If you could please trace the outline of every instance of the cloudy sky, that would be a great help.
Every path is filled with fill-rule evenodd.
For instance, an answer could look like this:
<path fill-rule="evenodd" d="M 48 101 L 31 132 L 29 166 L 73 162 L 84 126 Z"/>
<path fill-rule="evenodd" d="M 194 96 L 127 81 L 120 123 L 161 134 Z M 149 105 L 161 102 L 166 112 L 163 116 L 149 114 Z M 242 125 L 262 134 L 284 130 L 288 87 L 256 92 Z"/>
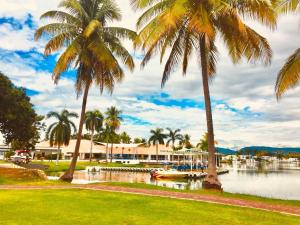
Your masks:
<path fill-rule="evenodd" d="M 215 130 L 215 134 L 220 146 L 229 147 L 240 147 L 248 145 L 285 146 L 300 146 L 300 88 L 296 88 L 288 93 L 285 98 L 278 103 L 274 96 L 274 87 L 276 75 L 286 58 L 299 46 L 300 28 L 300 15 L 290 15 L 280 17 L 276 31 L 271 31 L 257 24 L 250 22 L 252 26 L 269 40 L 273 50 L 272 66 L 264 67 L 261 63 L 253 64 L 241 63 L 237 65 L 232 64 L 221 41 L 218 44 L 220 54 L 217 75 L 211 84 L 211 92 Z M 133 54 L 137 65 L 133 74 L 126 70 L 126 77 L 122 84 L 117 86 L 112 96 L 106 93 L 101 96 L 97 88 L 91 89 L 88 101 L 88 110 L 97 109 L 104 111 L 108 107 L 114 105 L 122 110 L 124 120 L 121 130 L 125 130 L 134 137 L 148 137 L 150 129 L 160 127 L 181 128 L 182 132 L 190 134 L 194 143 L 202 136 L 206 129 L 205 116 L 200 72 L 196 59 L 192 59 L 186 77 L 182 77 L 180 70 L 174 72 L 164 89 L 159 88 L 163 67 L 156 56 L 142 71 L 139 65 L 142 52 L 134 52 L 129 43 L 125 43 Z M 39 18 L 42 13 L 51 9 L 56 9 L 59 0 L 0 0 L 0 70 L 10 78 L 15 85 L 25 87 L 38 113 L 44 115 L 51 110 L 59 111 L 65 108 L 79 113 L 82 99 L 77 99 L 74 90 L 74 71 L 64 74 L 58 85 L 54 85 L 51 79 L 51 72 L 58 55 L 53 55 L 47 58 L 43 57 L 43 48 L 45 41 L 35 42 L 33 36 L 35 29 L 43 23 Z M 123 15 L 123 19 L 119 24 L 128 28 L 135 29 L 135 22 L 138 15 L 131 10 L 128 0 L 117 0 Z"/>

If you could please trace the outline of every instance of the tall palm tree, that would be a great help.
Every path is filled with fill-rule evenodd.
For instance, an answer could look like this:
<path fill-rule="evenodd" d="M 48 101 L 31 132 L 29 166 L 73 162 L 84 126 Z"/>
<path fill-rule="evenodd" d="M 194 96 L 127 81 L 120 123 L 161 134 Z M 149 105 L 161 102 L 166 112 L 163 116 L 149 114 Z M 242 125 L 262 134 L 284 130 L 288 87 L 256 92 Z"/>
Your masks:
<path fill-rule="evenodd" d="M 63 110 L 60 114 L 57 112 L 52 111 L 48 113 L 46 118 L 48 119 L 52 118 L 56 119 L 56 122 L 52 123 L 48 128 L 46 132 L 46 138 L 50 143 L 50 147 L 57 146 L 58 150 L 57 155 L 56 164 L 58 164 L 60 153 L 60 147 L 64 145 L 68 147 L 71 137 L 72 131 L 72 129 L 75 134 L 76 132 L 76 127 L 74 123 L 69 119 L 74 118 L 78 118 L 78 115 L 75 113 L 71 113 L 67 110 Z"/>
<path fill-rule="evenodd" d="M 128 29 L 117 27 L 108 26 L 109 22 L 119 21 L 121 17 L 120 9 L 113 0 L 61 0 L 59 6 L 63 10 L 55 10 L 44 13 L 41 17 L 43 19 L 52 19 L 54 22 L 41 27 L 35 32 L 35 39 L 37 40 L 44 36 L 51 38 L 45 47 L 45 55 L 47 56 L 62 49 L 63 51 L 58 60 L 53 71 L 53 78 L 55 83 L 57 83 L 62 73 L 68 70 L 69 67 L 73 67 L 77 71 L 76 78 L 76 92 L 78 97 L 83 93 L 82 107 L 81 112 L 78 135 L 73 157 L 69 168 L 60 179 L 66 181 L 72 181 L 79 152 L 82 132 L 85 119 L 85 114 L 88 94 L 91 86 L 94 82 L 99 86 L 101 94 L 105 88 L 112 93 L 116 82 L 122 82 L 124 73 L 120 63 L 124 64 L 128 68 L 132 71 L 134 68 L 133 58 L 122 44 L 121 39 L 127 38 L 131 40 L 135 39 L 136 33 Z"/>
<path fill-rule="evenodd" d="M 278 99 L 289 89 L 296 87 L 299 83 L 300 77 L 300 48 L 298 48 L 287 60 L 282 68 L 278 74 L 276 83 L 275 90 L 277 98 Z M 291 11 L 295 11 L 300 8 L 300 0 L 282 0 L 284 1 L 280 1 L 280 3 L 277 7 L 281 12 L 286 13 Z"/>
<path fill-rule="evenodd" d="M 92 161 L 92 157 L 93 151 L 92 152 L 93 144 L 93 140 L 95 131 L 99 133 L 102 128 L 103 122 L 103 117 L 102 113 L 98 110 L 93 110 L 95 111 L 90 111 L 86 112 L 85 117 L 85 121 L 86 129 L 91 132 L 91 136 L 90 151 L 89 161 L 91 162 Z"/>
<path fill-rule="evenodd" d="M 177 129 L 173 131 L 172 129 L 168 128 L 167 129 L 169 132 L 168 137 L 168 141 L 167 139 L 166 145 L 169 146 L 171 142 L 172 144 L 172 150 L 173 148 L 172 157 L 172 162 L 173 160 L 173 154 L 175 150 L 175 142 L 177 141 L 181 141 L 183 138 L 182 134 L 178 133 L 182 130 L 178 129 Z"/>
<path fill-rule="evenodd" d="M 113 146 L 114 141 L 116 134 L 115 132 L 120 128 L 122 119 L 121 115 L 122 111 L 118 110 L 116 107 L 112 106 L 113 107 L 108 108 L 106 112 L 104 113 L 106 114 L 105 123 L 108 129 L 110 134 L 111 148 L 111 155 L 110 162 L 112 162 Z"/>
<path fill-rule="evenodd" d="M 163 145 L 165 143 L 164 140 L 165 139 L 167 138 L 167 135 L 163 133 L 165 131 L 161 128 L 155 128 L 157 129 L 153 130 L 150 131 L 151 135 L 148 141 L 148 143 L 156 146 L 156 160 L 158 163 L 158 146 L 159 144 Z"/>
<path fill-rule="evenodd" d="M 203 151 L 208 151 L 208 136 L 207 131 L 202 137 L 199 143 L 197 143 L 196 147 L 201 149 Z"/>
<path fill-rule="evenodd" d="M 215 75 L 216 71 L 217 54 L 216 39 L 217 35 L 224 40 L 226 46 L 229 50 L 229 54 L 235 64 L 244 58 L 249 61 L 253 61 L 257 60 L 262 61 L 266 64 L 270 63 L 272 52 L 267 40 L 243 22 L 243 18 L 251 18 L 260 22 L 274 29 L 276 25 L 277 14 L 268 0 L 245 1 L 231 0 L 217 0 L 213 1 L 207 0 L 131 0 L 132 4 L 135 9 L 143 10 L 143 13 L 138 20 L 137 25 L 139 32 L 139 37 L 135 43 L 137 47 L 140 47 L 146 51 L 142 64 L 144 67 L 156 52 L 160 52 L 161 63 L 165 54 L 170 53 L 165 65 L 162 80 L 162 86 L 164 86 L 172 71 L 176 71 L 176 67 L 182 64 L 182 69 L 184 75 L 186 73 L 189 61 L 195 50 L 198 55 L 199 63 L 201 66 L 203 88 L 207 123 L 209 155 L 208 162 L 209 167 L 208 174 L 203 183 L 204 188 L 212 188 L 221 189 L 221 184 L 218 179 L 216 170 L 215 159 L 214 132 L 211 105 L 209 86 L 209 80 Z"/>

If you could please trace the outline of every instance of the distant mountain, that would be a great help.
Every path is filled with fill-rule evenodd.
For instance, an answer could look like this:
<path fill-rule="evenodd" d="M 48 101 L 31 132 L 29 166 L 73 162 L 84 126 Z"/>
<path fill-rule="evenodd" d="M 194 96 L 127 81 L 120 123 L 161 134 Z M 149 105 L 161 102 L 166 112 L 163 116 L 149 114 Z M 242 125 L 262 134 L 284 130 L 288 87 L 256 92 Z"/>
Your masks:
<path fill-rule="evenodd" d="M 216 150 L 218 153 L 221 153 L 225 155 L 234 155 L 237 153 L 235 152 L 237 151 L 233 150 L 227 148 L 217 147 Z"/>
<path fill-rule="evenodd" d="M 240 149 L 239 152 L 242 154 L 248 154 L 255 155 L 256 152 L 262 152 L 275 153 L 279 153 L 279 152 L 284 154 L 293 153 L 300 153 L 300 148 L 293 148 L 275 147 L 257 146 L 248 146 L 250 147 L 245 147 Z"/>

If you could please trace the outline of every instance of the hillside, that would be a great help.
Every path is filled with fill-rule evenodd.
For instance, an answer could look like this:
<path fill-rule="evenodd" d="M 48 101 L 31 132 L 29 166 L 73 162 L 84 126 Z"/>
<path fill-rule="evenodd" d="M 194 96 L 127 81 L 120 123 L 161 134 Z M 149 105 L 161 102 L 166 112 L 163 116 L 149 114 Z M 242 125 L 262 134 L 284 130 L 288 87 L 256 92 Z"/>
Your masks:
<path fill-rule="evenodd" d="M 257 146 L 248 146 L 250 147 L 245 147 L 239 150 L 240 153 L 245 154 L 249 154 L 253 155 L 257 152 L 261 152 L 276 153 L 288 154 L 289 153 L 300 153 L 300 148 L 291 148 L 275 147 Z"/>

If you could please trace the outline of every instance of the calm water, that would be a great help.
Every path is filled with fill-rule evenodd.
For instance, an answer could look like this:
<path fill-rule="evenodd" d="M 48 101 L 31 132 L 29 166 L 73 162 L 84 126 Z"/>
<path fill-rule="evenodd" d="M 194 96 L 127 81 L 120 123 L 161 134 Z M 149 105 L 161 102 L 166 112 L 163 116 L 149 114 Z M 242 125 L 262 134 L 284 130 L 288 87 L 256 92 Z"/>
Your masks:
<path fill-rule="evenodd" d="M 220 175 L 219 178 L 223 186 L 224 191 L 234 193 L 241 193 L 275 198 L 300 200 L 300 163 L 291 163 L 287 164 L 242 164 L 228 166 L 227 164 L 222 166 L 230 170 L 229 174 Z M 88 173 L 81 171 L 75 173 L 74 179 L 78 180 L 93 181 L 104 181 L 121 182 L 140 183 L 144 183 L 179 189 L 187 189 L 194 190 L 202 188 L 202 180 L 152 180 L 148 173 L 117 172 L 109 171 L 103 171 L 96 173 Z"/>

